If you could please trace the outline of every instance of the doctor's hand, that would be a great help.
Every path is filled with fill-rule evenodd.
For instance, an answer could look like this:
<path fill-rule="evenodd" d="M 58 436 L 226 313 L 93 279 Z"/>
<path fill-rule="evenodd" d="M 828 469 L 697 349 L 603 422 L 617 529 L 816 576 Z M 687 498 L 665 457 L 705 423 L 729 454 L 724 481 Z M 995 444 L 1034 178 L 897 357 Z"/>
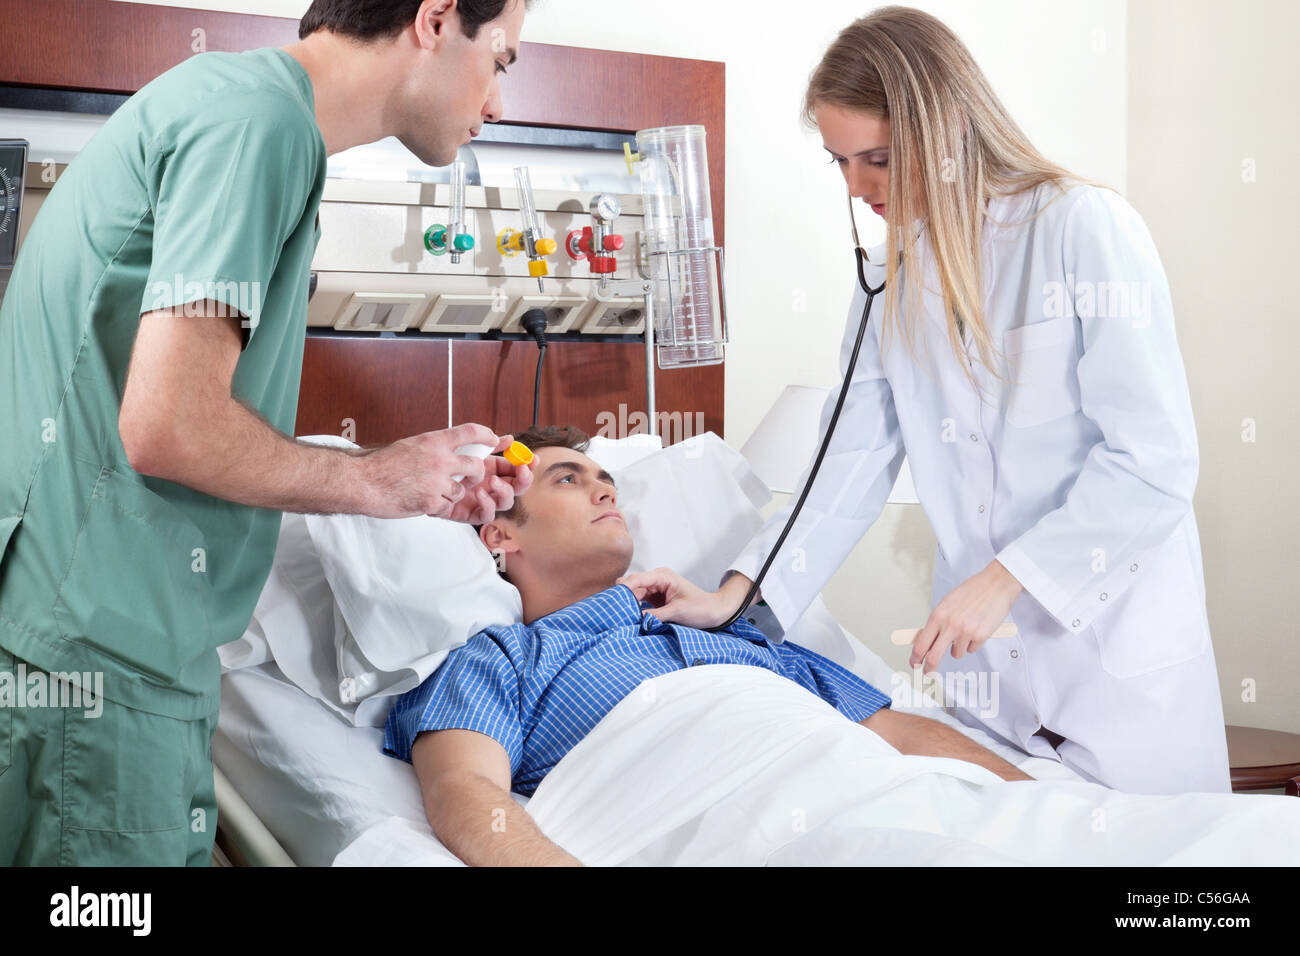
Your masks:
<path fill-rule="evenodd" d="M 698 628 L 713 627 L 725 621 L 733 614 L 749 585 L 749 580 L 740 574 L 734 574 L 718 592 L 711 592 L 698 587 L 668 567 L 651 571 L 632 573 L 619 578 L 615 583 L 625 585 L 631 589 L 638 600 L 648 599 L 655 605 L 654 616 L 661 620 Z M 744 582 L 744 588 L 737 597 L 733 592 L 739 583 L 736 579 Z"/>
<path fill-rule="evenodd" d="M 924 674 L 933 673 L 950 646 L 954 660 L 979 649 L 1006 619 L 1011 607 L 1023 588 L 1019 581 L 995 559 L 984 569 L 947 594 L 932 611 L 927 621 L 914 638 L 908 666 L 915 668 L 924 662 Z"/>
<path fill-rule="evenodd" d="M 532 482 L 532 469 L 527 466 L 516 467 L 494 453 L 483 459 L 453 453 L 458 446 L 477 443 L 491 446 L 496 453 L 505 450 L 513 439 L 511 434 L 498 438 L 488 427 L 469 422 L 449 429 L 422 433 L 365 453 L 361 458 L 371 501 L 365 513 L 373 517 L 392 518 L 426 515 L 467 523 L 484 523 L 493 519 L 498 511 L 512 508 L 515 496 L 526 490 Z M 461 481 L 452 481 L 452 475 L 464 475 Z"/>

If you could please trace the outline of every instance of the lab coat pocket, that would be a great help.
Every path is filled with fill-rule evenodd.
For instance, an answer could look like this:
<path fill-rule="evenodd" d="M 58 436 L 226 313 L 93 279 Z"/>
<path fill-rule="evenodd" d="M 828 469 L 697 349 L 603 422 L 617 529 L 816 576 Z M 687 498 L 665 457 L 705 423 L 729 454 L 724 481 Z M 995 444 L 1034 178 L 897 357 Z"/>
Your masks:
<path fill-rule="evenodd" d="M 1003 336 L 1003 351 L 1007 360 L 1006 417 L 1011 426 L 1026 427 L 1042 424 L 1076 412 L 1082 407 L 1077 374 L 1078 350 L 1076 342 L 1076 320 L 1072 315 L 1010 329 Z"/>
<path fill-rule="evenodd" d="M 185 664 L 210 645 L 210 588 L 206 573 L 208 557 L 202 533 L 185 515 L 129 475 L 102 466 L 98 474 L 75 541 L 72 558 L 51 610 L 64 640 L 84 646 L 165 684 L 173 683 Z"/>
<path fill-rule="evenodd" d="M 1202 590 L 1196 577 L 1184 532 L 1182 528 L 1139 562 L 1143 577 L 1134 581 L 1091 626 L 1098 643 L 1101 667 L 1116 678 L 1129 678 L 1184 662 L 1200 655 L 1211 643 Z"/>

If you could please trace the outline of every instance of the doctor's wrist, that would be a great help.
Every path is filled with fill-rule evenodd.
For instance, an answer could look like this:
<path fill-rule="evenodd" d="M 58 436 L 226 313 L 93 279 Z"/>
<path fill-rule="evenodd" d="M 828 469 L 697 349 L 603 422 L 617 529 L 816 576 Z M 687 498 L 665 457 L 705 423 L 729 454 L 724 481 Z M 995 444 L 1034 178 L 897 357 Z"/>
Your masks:
<path fill-rule="evenodd" d="M 1008 596 L 1013 599 L 1021 593 L 1024 589 L 1020 581 L 998 560 L 994 559 L 989 566 L 995 573 L 999 581 L 1000 585 Z"/>
<path fill-rule="evenodd" d="M 738 571 L 729 570 L 722 584 L 718 590 L 718 594 L 728 602 L 733 609 L 745 598 L 753 582 L 750 578 Z M 761 588 L 750 603 L 755 604 L 762 600 Z"/>

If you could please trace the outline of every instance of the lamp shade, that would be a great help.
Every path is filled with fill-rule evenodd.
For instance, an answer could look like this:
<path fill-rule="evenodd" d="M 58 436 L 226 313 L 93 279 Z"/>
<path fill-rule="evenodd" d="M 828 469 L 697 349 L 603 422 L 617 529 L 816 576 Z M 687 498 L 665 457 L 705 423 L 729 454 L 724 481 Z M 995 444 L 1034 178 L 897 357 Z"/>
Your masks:
<path fill-rule="evenodd" d="M 755 472 L 773 492 L 791 494 L 797 481 L 810 463 L 818 447 L 820 414 L 831 389 L 824 387 L 789 385 L 783 391 L 742 448 L 741 453 L 749 462 Z"/>
<path fill-rule="evenodd" d="M 786 387 L 743 446 L 741 452 L 755 472 L 774 493 L 794 494 L 799 489 L 795 486 L 816 455 L 820 440 L 820 415 L 832 389 L 825 387 L 791 385 Z M 905 459 L 888 501 L 892 503 L 919 503 Z M 852 427 L 842 416 L 837 428 Z"/>

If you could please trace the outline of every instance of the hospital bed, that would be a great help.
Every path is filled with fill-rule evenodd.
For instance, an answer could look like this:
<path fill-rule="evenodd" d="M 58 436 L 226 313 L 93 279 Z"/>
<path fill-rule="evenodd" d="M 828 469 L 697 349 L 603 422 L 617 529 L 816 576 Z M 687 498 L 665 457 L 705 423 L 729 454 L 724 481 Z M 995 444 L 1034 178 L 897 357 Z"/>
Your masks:
<path fill-rule="evenodd" d="M 585 862 L 595 864 L 818 863 L 1291 864 L 1300 841 L 1300 801 L 1280 796 L 1219 794 L 1145 796 L 1117 793 L 1085 780 L 1057 761 L 1028 756 L 957 720 L 932 700 L 911 697 L 911 685 L 839 624 L 818 600 L 784 638 L 811 647 L 892 695 L 895 709 L 926 715 L 961 731 L 1042 782 L 1008 784 L 976 765 L 950 759 L 904 756 L 792 682 L 758 668 L 729 665 L 689 669 L 650 680 L 622 702 L 558 764 L 530 799 L 514 793 L 549 837 Z M 223 649 L 222 711 L 212 753 L 218 777 L 220 843 L 233 858 L 264 865 L 462 865 L 430 832 L 413 769 L 381 752 L 382 721 L 393 696 L 364 697 L 366 656 L 344 618 L 365 627 L 355 595 L 342 596 L 315 562 L 337 574 L 350 569 L 320 551 L 347 543 L 342 560 L 356 562 L 355 536 L 328 531 L 356 518 L 286 515 L 272 576 L 245 637 Z M 708 433 L 662 450 L 597 439 L 589 453 L 614 473 L 637 549 L 632 569 L 672 565 L 702 585 L 711 582 L 758 525 L 768 493 L 738 454 Z M 390 692 L 412 685 L 440 659 L 435 655 L 410 670 L 384 662 Z"/>

